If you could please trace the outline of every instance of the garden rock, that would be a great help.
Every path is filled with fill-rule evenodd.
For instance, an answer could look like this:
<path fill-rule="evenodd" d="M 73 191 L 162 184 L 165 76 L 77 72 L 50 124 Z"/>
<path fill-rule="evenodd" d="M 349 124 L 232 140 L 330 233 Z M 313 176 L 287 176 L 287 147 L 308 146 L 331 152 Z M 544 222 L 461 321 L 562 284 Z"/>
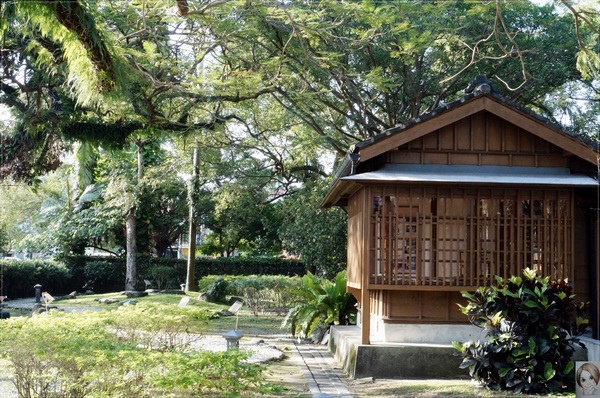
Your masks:
<path fill-rule="evenodd" d="M 96 300 L 101 304 L 115 304 L 120 303 L 120 300 L 115 298 L 103 298 Z"/>
<path fill-rule="evenodd" d="M 123 302 L 123 305 L 136 305 L 137 303 L 137 301 L 133 300 L 127 300 Z"/>
<path fill-rule="evenodd" d="M 50 311 L 51 310 L 60 310 L 55 306 L 48 306 L 37 303 L 33 306 L 32 311 L 32 315 L 39 315 Z"/>
<path fill-rule="evenodd" d="M 223 310 L 223 311 L 218 312 L 219 315 L 225 317 L 233 316 L 236 315 L 231 312 L 227 310 Z"/>
<path fill-rule="evenodd" d="M 237 301 L 244 302 L 243 298 L 238 297 L 234 296 L 233 296 L 229 299 L 228 304 L 231 305 L 232 305 L 236 303 Z"/>
<path fill-rule="evenodd" d="M 173 289 L 165 289 L 167 290 L 162 290 L 158 292 L 161 294 L 174 294 L 185 295 L 185 292 L 181 290 Z"/>
<path fill-rule="evenodd" d="M 148 296 L 148 293 L 144 291 L 126 291 L 122 294 L 124 295 L 128 298 L 136 298 Z"/>

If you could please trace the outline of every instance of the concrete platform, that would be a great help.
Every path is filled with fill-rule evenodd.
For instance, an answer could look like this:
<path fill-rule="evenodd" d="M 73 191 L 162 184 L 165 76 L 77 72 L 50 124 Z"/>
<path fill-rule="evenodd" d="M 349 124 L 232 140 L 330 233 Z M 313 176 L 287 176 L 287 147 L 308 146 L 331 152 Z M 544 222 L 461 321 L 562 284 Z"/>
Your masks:
<path fill-rule="evenodd" d="M 451 345 L 441 344 L 393 343 L 379 343 L 367 345 L 360 344 L 360 328 L 356 326 L 337 326 L 331 328 L 331 333 L 329 341 L 329 349 L 340 366 L 353 378 L 358 379 L 367 377 L 395 379 L 429 379 L 460 378 L 469 379 L 468 370 L 458 368 L 462 359 Z"/>

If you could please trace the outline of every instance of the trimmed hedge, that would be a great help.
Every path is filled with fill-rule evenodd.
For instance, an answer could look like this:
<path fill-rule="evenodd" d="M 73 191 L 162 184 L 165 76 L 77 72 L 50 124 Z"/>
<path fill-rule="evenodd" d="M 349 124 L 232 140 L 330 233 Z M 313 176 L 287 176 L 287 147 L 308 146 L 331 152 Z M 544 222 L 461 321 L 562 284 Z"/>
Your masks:
<path fill-rule="evenodd" d="M 30 297 L 34 294 L 33 286 L 38 283 L 42 285 L 42 290 L 58 295 L 67 294 L 73 291 L 83 292 L 89 290 L 99 293 L 122 291 L 124 287 L 126 262 L 125 258 L 107 257 L 74 256 L 63 258 L 59 261 L 43 260 L 4 261 L 4 279 L 3 294 L 11 298 Z M 227 258 L 216 258 L 202 257 L 196 259 L 196 286 L 199 279 L 207 275 L 279 275 L 292 276 L 305 274 L 305 265 L 299 261 L 274 258 L 247 258 L 243 257 Z M 186 260 L 180 259 L 139 257 L 137 267 L 137 282 L 136 289 L 143 291 L 146 287 L 144 280 L 150 280 L 152 288 L 169 289 L 180 289 L 180 284 L 185 283 L 187 266 Z"/>
<path fill-rule="evenodd" d="M 42 291 L 47 291 L 52 293 L 68 291 L 71 278 L 71 274 L 65 265 L 57 261 L 49 260 L 39 260 L 26 260 L 18 261 L 0 260 L 2 289 L 1 294 L 10 298 L 31 297 L 35 295 L 34 285 L 38 284 L 42 285 Z"/>

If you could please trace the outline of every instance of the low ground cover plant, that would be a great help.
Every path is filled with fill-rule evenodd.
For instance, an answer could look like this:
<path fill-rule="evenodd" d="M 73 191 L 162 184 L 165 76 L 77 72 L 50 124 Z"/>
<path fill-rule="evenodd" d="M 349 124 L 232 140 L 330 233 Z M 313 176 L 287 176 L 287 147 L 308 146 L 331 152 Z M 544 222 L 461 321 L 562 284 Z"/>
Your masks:
<path fill-rule="evenodd" d="M 247 363 L 247 353 L 240 351 L 214 352 L 191 349 L 194 333 L 203 329 L 209 320 L 210 314 L 202 308 L 149 305 L 122 306 L 113 311 L 66 313 L 58 311 L 31 317 L 16 317 L 0 322 L 0 354 L 10 363 L 15 375 L 15 383 L 20 397 L 133 397 L 155 397 L 252 396 L 277 392 L 278 386 L 264 381 L 265 365 Z"/>
<path fill-rule="evenodd" d="M 461 306 L 461 311 L 468 316 L 472 323 L 486 330 L 487 341 L 471 341 L 453 344 L 463 357 L 461 368 L 468 368 L 472 377 L 484 385 L 495 390 L 507 390 L 532 394 L 560 393 L 574 391 L 575 387 L 573 354 L 579 343 L 577 337 L 586 329 L 587 321 L 583 316 L 586 305 L 577 303 L 567 280 L 552 280 L 548 277 L 538 276 L 534 270 L 525 269 L 522 276 L 514 276 L 506 280 L 496 276 L 496 286 L 479 288 L 475 293 L 461 292 L 468 302 L 467 306 Z"/>

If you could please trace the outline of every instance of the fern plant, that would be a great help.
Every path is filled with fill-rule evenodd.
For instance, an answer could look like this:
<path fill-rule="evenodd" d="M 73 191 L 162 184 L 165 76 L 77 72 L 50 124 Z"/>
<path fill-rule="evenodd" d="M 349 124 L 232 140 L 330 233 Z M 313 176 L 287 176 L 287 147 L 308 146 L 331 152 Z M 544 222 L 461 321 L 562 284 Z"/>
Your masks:
<path fill-rule="evenodd" d="M 289 327 L 293 336 L 309 337 L 319 326 L 343 325 L 354 324 L 356 320 L 356 300 L 351 294 L 346 292 L 346 271 L 340 271 L 333 281 L 323 280 L 309 272 L 302 277 L 302 285 L 300 289 L 294 289 L 295 296 L 294 305 L 289 311 L 281 327 Z"/>

